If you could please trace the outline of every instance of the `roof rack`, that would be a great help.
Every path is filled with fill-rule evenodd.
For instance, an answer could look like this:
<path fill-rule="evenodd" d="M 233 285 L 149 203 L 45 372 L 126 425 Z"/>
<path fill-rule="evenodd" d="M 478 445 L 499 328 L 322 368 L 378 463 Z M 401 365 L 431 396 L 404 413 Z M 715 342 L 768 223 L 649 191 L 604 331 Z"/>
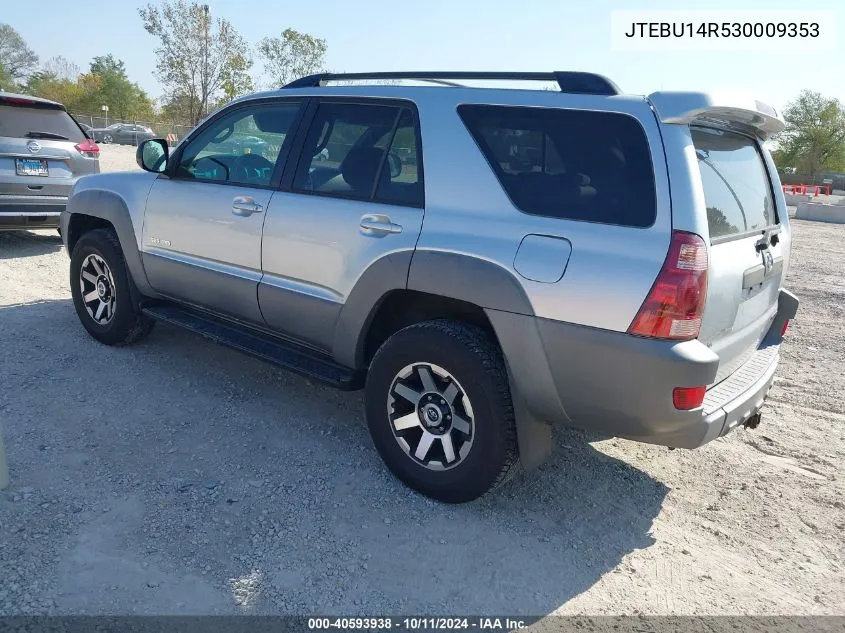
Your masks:
<path fill-rule="evenodd" d="M 585 72 L 563 71 L 542 72 L 474 71 L 445 71 L 441 72 L 429 71 L 409 71 L 387 72 L 339 73 L 323 73 L 306 76 L 286 84 L 283 88 L 319 87 L 330 81 L 336 81 L 400 79 L 416 80 L 455 86 L 452 80 L 505 80 L 528 81 L 546 81 L 557 82 L 562 92 L 601 95 L 617 95 L 621 92 L 614 82 L 602 75 Z"/>

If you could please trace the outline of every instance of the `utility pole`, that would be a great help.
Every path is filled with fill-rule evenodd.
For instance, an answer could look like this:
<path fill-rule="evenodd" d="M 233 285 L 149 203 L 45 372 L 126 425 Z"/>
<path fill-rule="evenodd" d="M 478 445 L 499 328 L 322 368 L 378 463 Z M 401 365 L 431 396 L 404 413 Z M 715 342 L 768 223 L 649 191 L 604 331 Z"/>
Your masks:
<path fill-rule="evenodd" d="M 209 37 L 209 4 L 203 4 L 204 20 L 204 50 L 202 84 L 203 101 L 202 108 L 203 117 L 207 116 L 208 112 L 208 85 L 209 81 L 208 74 L 208 59 Z"/>

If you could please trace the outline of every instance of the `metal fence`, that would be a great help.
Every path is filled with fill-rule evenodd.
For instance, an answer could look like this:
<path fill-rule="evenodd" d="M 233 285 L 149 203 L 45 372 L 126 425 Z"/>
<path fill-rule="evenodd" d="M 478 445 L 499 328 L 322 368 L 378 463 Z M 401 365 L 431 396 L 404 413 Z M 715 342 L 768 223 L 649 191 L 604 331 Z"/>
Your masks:
<path fill-rule="evenodd" d="M 800 184 L 815 185 L 829 185 L 832 190 L 845 190 L 845 174 L 838 173 L 818 175 L 814 177 L 808 174 L 796 173 L 792 174 L 780 173 L 781 183 L 785 185 L 796 185 Z"/>
<path fill-rule="evenodd" d="M 169 138 L 173 145 L 180 140 L 190 132 L 194 126 L 172 122 L 160 121 L 150 121 L 116 118 L 100 115 L 93 115 L 81 113 L 71 112 L 72 116 L 80 123 L 95 129 L 101 130 L 117 123 L 141 126 L 151 129 L 155 137 L 164 138 Z"/>

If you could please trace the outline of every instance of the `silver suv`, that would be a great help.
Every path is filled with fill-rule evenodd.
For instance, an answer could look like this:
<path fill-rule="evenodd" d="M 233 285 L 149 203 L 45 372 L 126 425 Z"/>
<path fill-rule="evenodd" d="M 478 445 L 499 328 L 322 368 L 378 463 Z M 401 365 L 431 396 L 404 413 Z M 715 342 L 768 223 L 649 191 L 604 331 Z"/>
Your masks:
<path fill-rule="evenodd" d="M 774 109 L 754 100 L 721 101 L 700 93 L 655 93 L 647 97 L 624 95 L 607 78 L 587 73 L 444 73 L 311 75 L 276 91 L 240 98 L 209 117 L 171 152 L 163 140 L 145 141 L 136 152 L 143 172 L 106 174 L 80 180 L 61 219 L 75 307 L 85 329 L 100 342 L 123 346 L 148 334 L 155 320 L 166 321 L 286 368 L 345 389 L 366 389 L 366 418 L 375 445 L 389 468 L 410 487 L 446 502 L 470 501 L 505 479 L 519 462 L 531 469 L 549 454 L 552 422 L 671 447 L 696 448 L 743 424 L 755 427 L 778 363 L 779 344 L 799 302 L 782 287 L 790 252 L 790 226 L 775 167 L 762 141 L 784 127 Z M 472 79 L 555 81 L 561 91 L 475 88 L 457 84 Z M 337 80 L 411 79 L 443 85 L 324 85 Z M 243 138 L 261 138 L 257 151 Z"/>
<path fill-rule="evenodd" d="M 29 96 L 0 92 L 0 230 L 56 228 L 72 187 L 80 176 L 99 172 L 99 148 L 59 103 Z"/>

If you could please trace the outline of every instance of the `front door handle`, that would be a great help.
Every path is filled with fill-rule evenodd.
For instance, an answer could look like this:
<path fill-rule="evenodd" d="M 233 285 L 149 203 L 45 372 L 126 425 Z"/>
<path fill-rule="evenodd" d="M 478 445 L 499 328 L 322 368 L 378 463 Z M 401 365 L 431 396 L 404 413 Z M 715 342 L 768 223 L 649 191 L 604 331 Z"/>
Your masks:
<path fill-rule="evenodd" d="M 248 196 L 237 196 L 233 199 L 232 208 L 232 214 L 242 217 L 247 217 L 255 213 L 261 212 L 263 208 L 260 204 L 256 203 L 252 197 Z"/>
<path fill-rule="evenodd" d="M 388 216 L 379 214 L 367 214 L 361 217 L 360 226 L 360 230 L 363 235 L 378 236 L 389 234 L 397 234 L 402 232 L 402 226 L 398 224 L 393 223 Z"/>

